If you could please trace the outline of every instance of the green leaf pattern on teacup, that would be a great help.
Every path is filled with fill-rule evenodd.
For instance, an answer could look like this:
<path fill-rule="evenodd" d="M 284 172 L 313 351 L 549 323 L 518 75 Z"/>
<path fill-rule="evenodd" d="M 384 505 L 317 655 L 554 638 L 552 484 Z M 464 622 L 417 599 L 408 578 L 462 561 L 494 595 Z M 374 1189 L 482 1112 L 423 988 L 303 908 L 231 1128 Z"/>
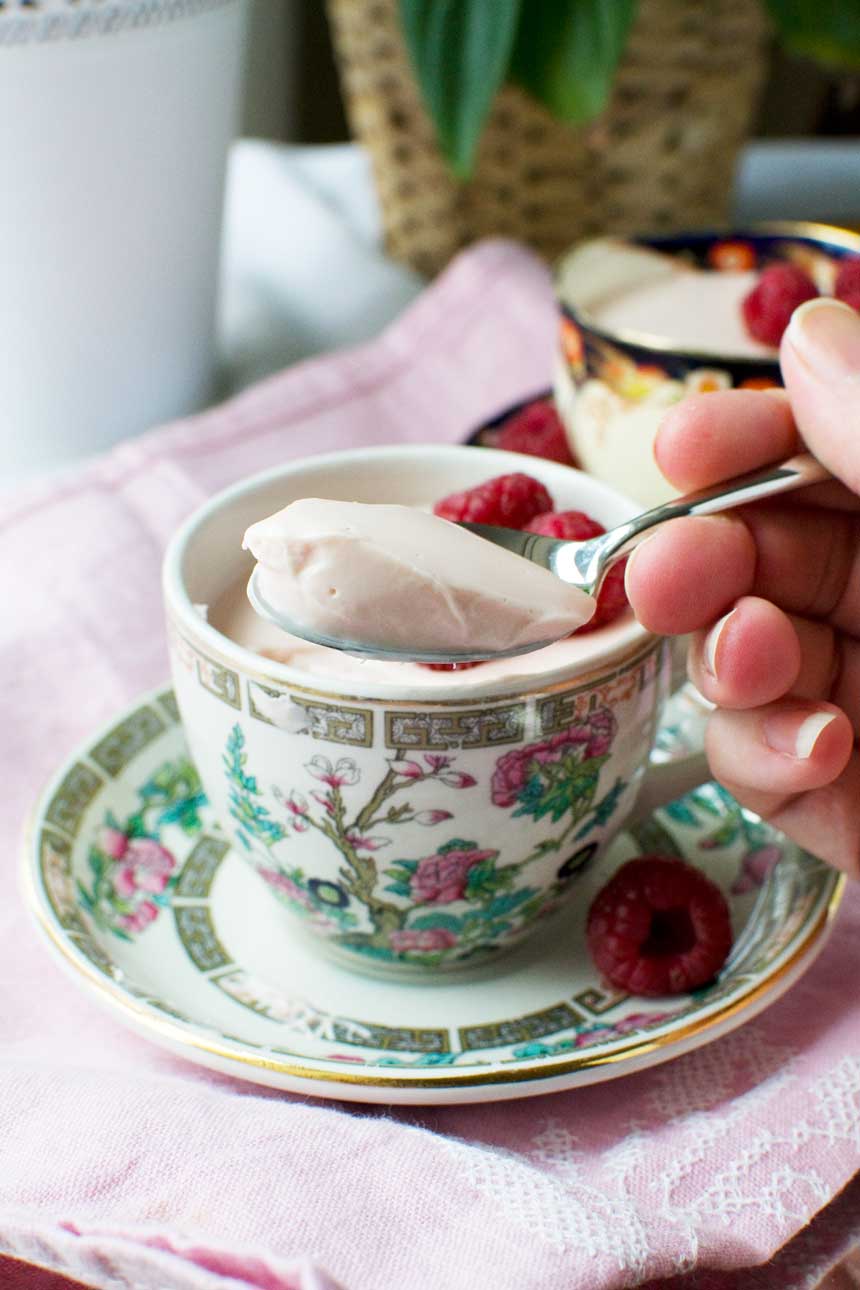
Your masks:
<path fill-rule="evenodd" d="M 252 839 L 261 842 L 268 847 L 285 837 L 287 831 L 284 825 L 272 819 L 269 811 L 259 800 L 261 793 L 258 787 L 256 777 L 247 775 L 245 771 L 247 760 L 244 736 L 238 723 L 233 728 L 228 739 L 223 759 L 229 785 L 230 811 L 238 826 L 235 832 L 236 839 L 244 849 L 251 850 Z"/>
<path fill-rule="evenodd" d="M 772 833 L 763 821 L 744 808 L 719 784 L 710 781 L 663 808 L 674 822 L 705 832 L 697 844 L 700 850 L 713 851 L 732 847 L 740 841 L 746 847 L 731 888 L 732 894 L 740 895 L 762 886 L 782 856 L 781 847 L 774 842 Z"/>
<path fill-rule="evenodd" d="M 88 851 L 89 883 L 78 880 L 77 887 L 82 907 L 98 927 L 126 940 L 131 940 L 156 920 L 161 909 L 169 904 L 169 897 L 176 880 L 174 855 L 162 844 L 162 832 L 167 825 L 177 825 L 185 834 L 192 835 L 201 830 L 200 808 L 206 802 L 196 770 L 188 758 L 162 764 L 137 790 L 138 805 L 123 821 L 109 811 Z"/>
<path fill-rule="evenodd" d="M 229 733 L 223 759 L 236 838 L 272 890 L 294 911 L 346 949 L 383 960 L 433 964 L 449 959 L 463 960 L 515 935 L 523 926 L 556 907 L 574 876 L 598 849 L 591 843 L 564 857 L 551 888 L 521 885 L 525 867 L 550 852 L 560 852 L 572 840 L 581 842 L 594 827 L 607 824 L 626 784 L 620 779 L 595 803 L 600 771 L 608 758 L 617 723 L 608 708 L 599 708 L 584 720 L 542 741 L 499 757 L 491 778 L 490 799 L 513 814 L 564 825 L 555 836 L 543 839 L 523 860 L 501 865 L 498 852 L 475 839 L 451 836 L 422 855 L 396 857 L 381 866 L 376 854 L 394 845 L 398 828 L 406 823 L 434 829 L 454 819 L 454 812 L 439 806 L 417 810 L 406 796 L 420 784 L 434 783 L 465 792 L 479 787 L 473 775 L 458 768 L 454 755 L 395 749 L 377 783 L 361 792 L 362 771 L 353 758 L 315 755 L 303 767 L 312 786 L 272 787 L 271 796 L 281 809 L 279 817 L 265 805 L 257 778 L 248 771 L 245 735 L 237 722 Z M 331 880 L 308 879 L 302 870 L 286 863 L 290 838 L 313 830 L 339 855 L 339 868 Z"/>

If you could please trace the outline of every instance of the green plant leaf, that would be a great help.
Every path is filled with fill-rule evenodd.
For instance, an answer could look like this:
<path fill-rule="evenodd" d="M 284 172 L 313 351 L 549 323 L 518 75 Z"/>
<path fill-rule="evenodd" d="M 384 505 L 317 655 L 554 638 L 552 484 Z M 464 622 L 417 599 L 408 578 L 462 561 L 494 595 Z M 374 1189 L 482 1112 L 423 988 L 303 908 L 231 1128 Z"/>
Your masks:
<path fill-rule="evenodd" d="M 409 924 L 409 930 L 427 930 L 444 929 L 456 934 L 460 932 L 462 925 L 462 920 L 457 916 L 441 912 L 434 912 L 420 915 L 413 918 Z"/>
<path fill-rule="evenodd" d="M 101 877 L 109 866 L 105 856 L 96 847 L 91 847 L 88 854 L 88 861 L 89 867 L 96 878 Z"/>
<path fill-rule="evenodd" d="M 400 0 L 400 13 L 405 40 L 423 98 L 435 126 L 440 146 L 455 173 L 463 179 L 470 175 L 479 138 L 493 98 L 508 72 L 523 0 Z"/>
<path fill-rule="evenodd" d="M 138 812 L 129 816 L 122 830 L 128 838 L 138 838 L 148 836 L 144 817 L 142 812 Z"/>
<path fill-rule="evenodd" d="M 437 847 L 437 853 L 443 855 L 453 851 L 471 851 L 479 849 L 478 842 L 474 840 L 470 840 L 459 838 L 453 838 L 444 844 Z"/>
<path fill-rule="evenodd" d="M 728 820 L 720 827 L 699 842 L 699 848 L 710 851 L 730 846 L 735 842 L 740 831 L 739 815 Z"/>
<path fill-rule="evenodd" d="M 94 907 L 94 901 L 92 896 L 88 889 L 84 887 L 80 880 L 76 880 L 76 886 L 79 898 L 81 903 L 88 913 L 92 914 Z"/>
<path fill-rule="evenodd" d="M 766 0 L 767 7 L 786 46 L 797 53 L 811 57 L 823 63 L 850 69 L 860 68 L 860 7 L 857 0 Z"/>
<path fill-rule="evenodd" d="M 408 883 L 418 867 L 418 861 L 402 859 L 397 859 L 392 865 L 383 870 L 384 874 L 398 881 L 403 881 Z"/>
<path fill-rule="evenodd" d="M 560 849 L 560 839 L 548 838 L 537 843 L 534 848 L 532 854 L 532 858 L 537 858 L 543 855 Z"/>
<path fill-rule="evenodd" d="M 513 53 L 511 76 L 550 110 L 553 115 L 572 125 L 590 120 L 602 111 L 608 102 L 616 69 L 622 54 L 637 5 L 637 0 L 529 0 L 524 6 Z"/>
<path fill-rule="evenodd" d="M 688 799 L 698 807 L 714 818 L 720 818 L 724 813 L 725 806 L 732 812 L 737 806 L 733 798 L 720 789 L 721 796 L 715 798 L 715 791 L 719 786 L 711 784 L 694 790 L 685 796 L 684 800 Z"/>
<path fill-rule="evenodd" d="M 668 816 L 676 822 L 695 828 L 698 824 L 698 818 L 695 813 L 690 807 L 688 798 L 685 797 L 669 803 L 663 808 Z"/>
<path fill-rule="evenodd" d="M 517 866 L 503 866 L 497 870 L 494 857 L 472 866 L 468 873 L 465 895 L 468 900 L 491 898 L 497 891 L 509 888 L 512 884 L 518 871 Z"/>
<path fill-rule="evenodd" d="M 521 906 L 536 894 L 536 888 L 524 888 L 515 892 L 503 893 L 497 896 L 491 901 L 486 910 L 486 918 L 491 919 L 496 919 L 510 913 Z"/>
<path fill-rule="evenodd" d="M 396 881 L 386 885 L 384 889 L 397 895 L 408 899 L 412 895 L 410 886 L 406 883 L 401 881 Z"/>

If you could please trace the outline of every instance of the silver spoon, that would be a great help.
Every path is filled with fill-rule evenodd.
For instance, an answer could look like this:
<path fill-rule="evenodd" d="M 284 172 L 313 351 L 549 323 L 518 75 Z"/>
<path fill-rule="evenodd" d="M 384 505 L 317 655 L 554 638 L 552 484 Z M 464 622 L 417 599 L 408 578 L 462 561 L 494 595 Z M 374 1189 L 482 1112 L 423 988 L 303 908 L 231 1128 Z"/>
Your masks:
<path fill-rule="evenodd" d="M 517 530 L 463 522 L 462 527 L 545 568 L 564 581 L 595 597 L 610 566 L 638 545 L 654 527 L 675 518 L 718 513 L 746 503 L 833 478 L 811 454 L 800 454 L 782 463 L 760 469 L 677 498 L 645 512 L 592 539 L 581 541 L 560 540 Z M 514 650 L 492 653 L 477 651 L 417 651 L 387 650 L 361 642 L 314 634 L 273 609 L 259 592 L 256 567 L 248 583 L 248 597 L 257 614 L 287 632 L 310 642 L 361 656 L 398 661 L 453 663 L 515 656 L 548 646 L 553 640 L 538 641 Z"/>

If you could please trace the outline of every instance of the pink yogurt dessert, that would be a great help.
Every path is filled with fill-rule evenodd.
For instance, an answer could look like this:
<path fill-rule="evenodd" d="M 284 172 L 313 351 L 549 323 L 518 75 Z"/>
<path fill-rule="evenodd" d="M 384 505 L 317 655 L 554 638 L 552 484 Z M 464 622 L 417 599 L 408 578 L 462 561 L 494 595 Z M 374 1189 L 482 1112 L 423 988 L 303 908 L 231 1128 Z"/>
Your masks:
<path fill-rule="evenodd" d="M 592 618 L 595 600 L 534 563 L 491 543 L 447 520 L 413 507 L 305 498 L 250 526 L 243 542 L 258 562 L 259 591 L 270 608 L 307 634 L 389 651 L 456 652 L 473 657 L 510 653 L 567 636 Z"/>

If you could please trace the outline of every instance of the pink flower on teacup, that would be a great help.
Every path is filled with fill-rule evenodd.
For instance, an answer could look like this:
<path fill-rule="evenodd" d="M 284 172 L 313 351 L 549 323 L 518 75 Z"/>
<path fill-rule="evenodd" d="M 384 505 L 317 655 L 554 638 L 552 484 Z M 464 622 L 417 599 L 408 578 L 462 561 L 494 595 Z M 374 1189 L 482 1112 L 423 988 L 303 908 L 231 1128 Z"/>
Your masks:
<path fill-rule="evenodd" d="M 112 878 L 114 889 L 122 898 L 129 898 L 138 890 L 160 894 L 167 886 L 176 863 L 172 854 L 153 839 L 147 837 L 129 838 L 116 828 L 105 828 L 100 833 L 98 842 L 100 850 L 121 865 Z"/>
<path fill-rule="evenodd" d="M 315 778 L 333 788 L 355 785 L 361 776 L 356 763 L 352 758 L 341 758 L 333 765 L 330 759 L 321 755 L 316 755 L 305 765 L 305 769 Z"/>
<path fill-rule="evenodd" d="M 364 850 L 375 851 L 390 845 L 390 840 L 380 836 L 359 835 L 356 831 L 351 830 L 346 833 L 346 840 L 357 850 Z"/>
<path fill-rule="evenodd" d="M 293 829 L 297 832 L 305 832 L 309 826 L 308 818 L 309 806 L 306 798 L 296 790 L 291 790 L 289 796 L 280 798 L 289 815 Z"/>
<path fill-rule="evenodd" d="M 745 855 L 741 868 L 731 887 L 731 894 L 743 894 L 762 886 L 782 856 L 781 848 L 774 844 L 769 844 L 753 850 Z"/>
<path fill-rule="evenodd" d="M 425 773 L 420 765 L 416 762 L 410 759 L 404 759 L 400 760 L 392 760 L 389 764 L 390 770 L 395 774 L 410 779 L 416 780 L 422 778 Z"/>
<path fill-rule="evenodd" d="M 574 1047 L 578 1048 L 590 1046 L 603 1040 L 611 1038 L 614 1032 L 613 1026 L 605 1025 L 598 1025 L 587 1030 L 583 1031 L 576 1035 L 574 1042 Z"/>
<path fill-rule="evenodd" d="M 313 909 L 313 902 L 305 891 L 292 879 L 279 871 L 262 866 L 258 871 L 260 875 L 268 885 L 288 899 L 308 909 Z"/>
<path fill-rule="evenodd" d="M 116 860 L 120 859 L 125 854 L 129 841 L 127 835 L 117 828 L 106 826 L 99 831 L 97 842 L 98 849 L 110 858 Z"/>
<path fill-rule="evenodd" d="M 307 920 L 307 925 L 313 928 L 317 931 L 324 933 L 339 929 L 336 921 L 327 914 L 320 912 L 314 912 Z"/>
<path fill-rule="evenodd" d="M 295 816 L 305 816 L 308 814 L 309 806 L 305 797 L 300 793 L 293 789 L 288 797 L 284 798 L 284 804 L 289 813 Z"/>
<path fill-rule="evenodd" d="M 457 940 L 456 935 L 448 929 L 440 928 L 429 928 L 425 929 L 406 929 L 391 931 L 389 938 L 390 947 L 398 953 L 411 951 L 430 952 L 447 949 L 455 945 Z"/>
<path fill-rule="evenodd" d="M 113 883 L 114 889 L 119 896 L 125 899 L 132 897 L 137 889 L 137 885 L 134 871 L 131 867 L 125 866 L 116 872 L 113 877 Z"/>
<path fill-rule="evenodd" d="M 453 813 L 449 811 L 440 809 L 432 809 L 417 812 L 413 818 L 413 822 L 425 826 L 432 826 L 449 819 L 453 818 Z"/>
<path fill-rule="evenodd" d="M 440 775 L 441 782 L 450 787 L 461 789 L 474 786 L 477 782 L 476 778 L 472 775 L 465 772 L 454 770 L 445 770 Z"/>
<path fill-rule="evenodd" d="M 528 784 L 546 767 L 551 768 L 575 753 L 579 762 L 608 754 L 616 729 L 616 720 L 610 709 L 603 707 L 590 714 L 581 722 L 575 723 L 541 741 L 510 751 L 498 760 L 491 781 L 491 797 L 494 804 L 509 809 L 524 797 Z"/>
<path fill-rule="evenodd" d="M 419 861 L 410 883 L 411 893 L 416 902 L 424 904 L 449 904 L 464 897 L 469 872 L 473 866 L 498 854 L 496 850 L 461 849 L 453 848 L 424 858 Z"/>
<path fill-rule="evenodd" d="M 133 913 L 119 916 L 117 922 L 122 929 L 130 933 L 140 933 L 157 918 L 159 910 L 157 905 L 150 901 L 142 901 Z"/>
<path fill-rule="evenodd" d="M 131 840 L 123 858 L 125 864 L 133 868 L 136 875 L 137 885 L 140 889 L 152 892 L 163 891 L 176 864 L 175 859 L 169 851 L 151 838 L 142 837 Z"/>
<path fill-rule="evenodd" d="M 334 815 L 334 802 L 330 794 L 320 792 L 316 790 L 311 790 L 311 797 L 319 803 L 325 809 L 327 814 Z"/>
<path fill-rule="evenodd" d="M 471 774 L 450 768 L 453 759 L 449 755 L 433 754 L 423 754 L 430 769 L 426 772 L 419 763 L 409 758 L 390 761 L 390 769 L 396 774 L 416 781 L 430 776 L 440 779 L 442 783 L 454 788 L 464 788 L 474 786 L 477 781 Z"/>
<path fill-rule="evenodd" d="M 631 1013 L 618 1020 L 612 1028 L 616 1034 L 623 1035 L 650 1025 L 655 1025 L 669 1018 L 674 1014 L 670 1012 L 659 1012 L 657 1013 Z"/>

